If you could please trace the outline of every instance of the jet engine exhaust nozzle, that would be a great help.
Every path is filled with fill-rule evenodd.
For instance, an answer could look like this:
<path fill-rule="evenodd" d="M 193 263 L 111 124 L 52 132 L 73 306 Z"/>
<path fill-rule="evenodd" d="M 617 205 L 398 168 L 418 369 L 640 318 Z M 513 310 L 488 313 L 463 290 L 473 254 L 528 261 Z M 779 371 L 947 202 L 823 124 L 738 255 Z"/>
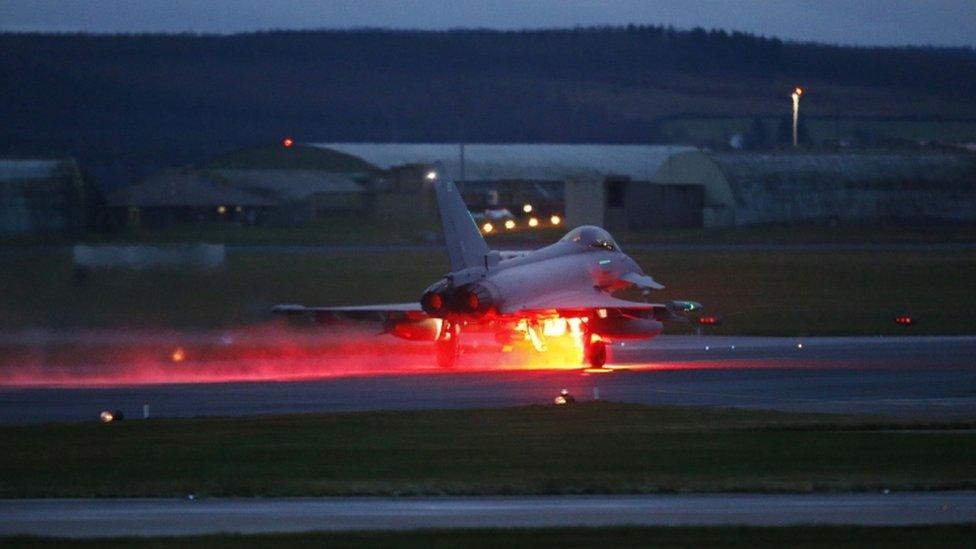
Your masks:
<path fill-rule="evenodd" d="M 448 295 L 447 291 L 449 287 L 447 281 L 441 280 L 427 288 L 420 301 L 421 307 L 426 314 L 436 317 L 441 316 L 448 311 Z"/>
<path fill-rule="evenodd" d="M 494 295 L 489 288 L 481 284 L 476 283 L 461 289 L 456 295 L 455 303 L 458 312 L 469 314 L 480 317 L 487 313 L 495 303 Z"/>
<path fill-rule="evenodd" d="M 446 310 L 446 299 L 443 293 L 429 291 L 424 293 L 421 299 L 421 308 L 428 314 L 434 316 L 444 313 Z"/>

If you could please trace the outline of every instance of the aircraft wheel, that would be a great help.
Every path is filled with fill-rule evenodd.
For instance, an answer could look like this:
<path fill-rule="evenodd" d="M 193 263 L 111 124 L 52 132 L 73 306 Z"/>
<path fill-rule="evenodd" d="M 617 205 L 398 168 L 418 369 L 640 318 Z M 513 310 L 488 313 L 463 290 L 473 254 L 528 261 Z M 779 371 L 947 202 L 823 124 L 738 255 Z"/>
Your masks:
<path fill-rule="evenodd" d="M 456 364 L 460 349 L 459 342 L 459 333 L 460 331 L 456 323 L 446 327 L 435 344 L 437 366 L 447 369 L 453 368 Z"/>
<path fill-rule="evenodd" d="M 594 341 L 589 344 L 587 351 L 587 360 L 590 366 L 594 368 L 601 368 L 606 364 L 607 356 L 607 349 L 605 341 Z"/>

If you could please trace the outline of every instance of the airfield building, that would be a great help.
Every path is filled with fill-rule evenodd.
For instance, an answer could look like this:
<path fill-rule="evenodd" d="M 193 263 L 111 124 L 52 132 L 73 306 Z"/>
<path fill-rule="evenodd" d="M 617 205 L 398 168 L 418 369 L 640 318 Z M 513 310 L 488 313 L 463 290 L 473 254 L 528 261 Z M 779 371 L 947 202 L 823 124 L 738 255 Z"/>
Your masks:
<path fill-rule="evenodd" d="M 61 233 L 82 229 L 86 225 L 90 194 L 74 159 L 0 159 L 0 236 Z"/>
<path fill-rule="evenodd" d="M 931 151 L 832 153 L 817 152 L 715 153 L 690 147 L 646 145 L 325 143 L 241 150 L 199 167 L 165 171 L 109 196 L 109 204 L 133 220 L 157 225 L 192 219 L 211 219 L 279 225 L 299 225 L 318 217 L 350 212 L 384 222 L 437 218 L 437 209 L 431 185 L 438 179 L 455 180 L 472 211 L 507 208 L 519 215 L 523 204 L 531 204 L 543 219 L 557 213 L 570 226 L 597 224 L 613 231 L 803 223 L 873 223 L 881 221 L 976 223 L 976 155 L 966 152 Z"/>
<path fill-rule="evenodd" d="M 269 222 L 279 225 L 301 225 L 322 216 L 339 213 L 363 212 L 370 206 L 364 186 L 352 175 L 314 170 L 291 170 L 281 169 L 259 170 L 223 169 L 210 171 L 224 183 L 238 190 L 266 198 L 276 205 L 269 210 Z"/>
<path fill-rule="evenodd" d="M 275 206 L 274 202 L 261 196 L 232 187 L 210 172 L 193 168 L 169 169 L 150 176 L 134 184 L 109 193 L 106 198 L 107 205 L 124 224 L 131 226 L 163 227 L 185 222 L 206 221 L 238 221 L 250 225 L 262 219 L 266 212 Z"/>
<path fill-rule="evenodd" d="M 431 171 L 457 182 L 472 209 L 489 208 L 493 202 L 513 206 L 529 202 L 565 212 L 566 225 L 599 224 L 612 230 L 690 227 L 713 227 L 810 222 L 934 221 L 972 223 L 976 220 L 976 155 L 963 152 L 915 152 L 835 153 L 807 152 L 757 153 L 717 153 L 677 146 L 625 145 L 478 144 L 327 143 L 315 145 L 347 157 L 355 157 L 376 168 L 387 196 L 377 199 L 377 212 L 435 215 L 433 197 L 426 190 L 432 182 L 424 176 Z"/>
<path fill-rule="evenodd" d="M 338 213 L 365 213 L 372 208 L 371 196 L 364 185 L 372 168 L 358 160 L 324 151 L 266 147 L 239 151 L 219 158 L 203 166 L 166 170 L 108 195 L 109 206 L 130 225 L 164 226 L 190 221 L 221 221 L 250 225 L 299 226 L 320 217 Z M 323 159 L 328 163 L 324 169 Z"/>
<path fill-rule="evenodd" d="M 638 145 L 520 144 L 470 144 L 326 143 L 315 146 L 361 159 L 381 172 L 379 179 L 388 193 L 377 197 L 377 211 L 390 215 L 400 212 L 406 215 L 436 215 L 432 193 L 426 192 L 434 182 L 426 176 L 431 172 L 456 181 L 468 204 L 476 210 L 498 205 L 514 207 L 527 203 L 536 205 L 543 214 L 548 211 L 564 213 L 566 225 L 598 224 L 613 229 L 623 228 L 692 227 L 701 226 L 707 192 L 701 183 L 688 181 L 662 183 L 655 180 L 655 175 L 674 154 L 696 150 L 689 147 Z"/>
<path fill-rule="evenodd" d="M 976 221 L 976 154 L 948 152 L 801 153 L 708 153 L 701 151 L 688 151 L 672 156 L 654 176 L 661 183 L 699 183 L 708 191 L 705 226 L 722 226 L 834 221 L 871 223 L 881 221 L 927 222 L 934 221 L 971 223 Z"/>

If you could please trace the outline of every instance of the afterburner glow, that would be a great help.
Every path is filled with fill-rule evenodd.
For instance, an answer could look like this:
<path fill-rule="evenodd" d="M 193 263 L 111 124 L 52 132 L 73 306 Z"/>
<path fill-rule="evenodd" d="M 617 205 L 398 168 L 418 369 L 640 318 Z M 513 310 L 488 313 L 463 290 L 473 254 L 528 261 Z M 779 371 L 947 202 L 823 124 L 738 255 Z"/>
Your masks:
<path fill-rule="evenodd" d="M 297 329 L 278 323 L 217 331 L 193 332 L 164 330 L 148 331 L 85 331 L 51 334 L 38 343 L 5 348 L 0 356 L 0 386 L 87 386 L 301 380 L 355 376 L 438 374 L 445 372 L 435 365 L 432 341 L 408 341 L 390 333 L 379 335 L 374 326 L 352 324 L 334 327 L 313 327 Z M 463 360 L 454 371 L 577 369 L 583 367 L 578 319 L 540 319 L 546 342 L 546 352 L 537 352 L 525 334 L 516 334 L 511 342 L 504 346 L 496 340 L 493 333 L 465 331 L 463 335 Z"/>

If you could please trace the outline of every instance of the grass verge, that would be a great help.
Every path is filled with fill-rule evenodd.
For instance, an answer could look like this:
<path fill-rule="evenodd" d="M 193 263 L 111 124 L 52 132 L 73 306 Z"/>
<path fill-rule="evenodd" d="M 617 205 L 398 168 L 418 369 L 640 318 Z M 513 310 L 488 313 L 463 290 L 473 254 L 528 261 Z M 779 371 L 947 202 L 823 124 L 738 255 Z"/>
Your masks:
<path fill-rule="evenodd" d="M 36 537 L 0 538 L 4 546 L 20 548 L 49 547 L 148 548 L 176 546 L 190 548 L 238 548 L 284 546 L 296 548 L 311 547 L 425 547 L 429 548 L 534 547 L 538 548 L 593 547 L 759 547 L 763 546 L 796 547 L 914 547 L 934 545 L 945 547 L 961 547 L 969 545 L 976 536 L 976 525 L 949 525 L 944 526 L 888 527 L 807 526 L 785 527 L 647 527 L 484 529 L 423 530 L 403 532 L 361 532 L 207 536 L 73 540 Z"/>
<path fill-rule="evenodd" d="M 0 329 L 19 329 L 25 326 L 69 327 L 161 327 L 180 328 L 232 326 L 266 319 L 273 304 L 344 305 L 418 300 L 421 291 L 447 271 L 446 254 L 436 250 L 305 253 L 231 252 L 224 268 L 209 273 L 123 270 L 93 272 L 85 281 L 75 280 L 67 252 L 26 252 L 5 254 L 0 262 Z M 668 288 L 651 296 L 656 300 L 691 299 L 702 302 L 710 313 L 722 315 L 724 324 L 709 330 L 714 334 L 809 336 L 818 335 L 861 335 L 968 334 L 976 324 L 976 294 L 971 288 L 976 266 L 976 252 L 879 252 L 659 253 L 637 252 L 632 257 Z M 909 311 L 918 323 L 910 328 L 894 325 L 893 316 Z M 690 331 L 691 325 L 670 324 L 672 334 Z"/>
<path fill-rule="evenodd" d="M 221 419 L 210 418 L 132 421 L 118 423 L 1 427 L 0 497 L 179 496 L 189 493 L 217 496 L 542 494 L 633 493 L 679 491 L 802 491 L 892 489 L 947 489 L 976 487 L 976 436 L 972 431 L 944 430 L 952 425 L 931 425 L 910 431 L 897 424 L 867 424 L 860 418 L 714 409 L 652 407 L 592 401 L 566 407 L 544 406 L 472 410 L 346 413 Z"/>
<path fill-rule="evenodd" d="M 429 244 L 441 238 L 440 222 L 436 217 L 392 222 L 368 219 L 355 214 L 338 214 L 325 218 L 320 218 L 302 226 L 286 227 L 267 226 L 245 227 L 234 224 L 214 222 L 195 222 L 163 228 L 130 228 L 116 232 L 90 232 L 73 235 L 63 234 L 0 236 L 0 246 L 27 249 L 39 245 L 168 243 L 173 242 L 214 242 L 236 245 L 372 245 Z M 615 239 L 624 245 L 632 243 L 667 245 L 723 245 L 892 244 L 973 243 L 975 227 L 971 224 L 941 224 L 919 225 L 892 223 L 873 225 L 850 225 L 802 224 L 707 228 L 613 230 Z M 523 221 L 515 231 L 498 230 L 486 236 L 490 246 L 499 248 L 542 246 L 557 240 L 566 233 L 567 227 L 544 225 L 528 230 Z"/>

